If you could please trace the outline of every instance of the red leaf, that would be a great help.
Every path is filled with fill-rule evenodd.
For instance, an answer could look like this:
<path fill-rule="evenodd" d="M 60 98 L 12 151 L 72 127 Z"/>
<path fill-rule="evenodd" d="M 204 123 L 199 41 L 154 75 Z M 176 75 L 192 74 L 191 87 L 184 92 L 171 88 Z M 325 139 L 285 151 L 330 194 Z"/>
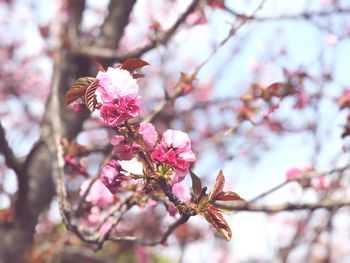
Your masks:
<path fill-rule="evenodd" d="M 284 83 L 276 82 L 272 84 L 267 87 L 267 88 L 269 91 L 274 93 L 280 90 L 285 85 Z"/>
<path fill-rule="evenodd" d="M 149 65 L 149 63 L 141 59 L 137 58 L 128 58 L 122 63 L 121 68 L 122 69 L 129 71 L 131 73 L 133 73 L 136 69 L 141 68 L 145 66 Z"/>
<path fill-rule="evenodd" d="M 190 173 L 192 181 L 192 187 L 195 197 L 197 198 L 201 195 L 202 189 L 202 184 L 200 179 L 195 173 L 194 174 L 192 170 L 190 170 Z"/>
<path fill-rule="evenodd" d="M 95 59 L 92 59 L 93 62 L 98 69 L 99 71 L 106 72 L 106 70 L 100 62 Z"/>
<path fill-rule="evenodd" d="M 14 213 L 13 209 L 9 208 L 5 209 L 1 209 L 0 212 L 0 222 L 2 223 L 6 222 L 7 223 L 12 223 L 14 219 Z"/>
<path fill-rule="evenodd" d="M 229 191 L 225 192 L 222 192 L 217 195 L 215 199 L 215 200 L 220 201 L 244 201 L 244 199 L 243 199 L 236 193 Z"/>
<path fill-rule="evenodd" d="M 68 105 L 70 104 L 79 98 L 84 96 L 87 88 L 88 88 L 91 83 L 95 81 L 95 78 L 91 77 L 82 77 L 77 80 L 70 86 L 69 90 L 66 94 L 66 105 Z"/>
<path fill-rule="evenodd" d="M 218 175 L 216 179 L 213 187 L 209 195 L 209 200 L 215 200 L 217 196 L 223 192 L 224 182 L 225 184 L 225 179 L 223 175 L 222 170 L 220 170 Z"/>
<path fill-rule="evenodd" d="M 90 84 L 86 90 L 85 97 L 85 103 L 87 107 L 90 111 L 91 113 L 95 108 L 97 103 L 96 98 L 95 92 L 99 85 L 99 81 L 98 79 L 94 79 L 96 80 Z"/>
<path fill-rule="evenodd" d="M 209 205 L 207 206 L 207 210 L 204 214 L 205 219 L 227 240 L 231 240 L 232 236 L 232 233 L 230 228 L 228 224 L 220 212 L 219 212 L 214 208 L 212 206 Z"/>
<path fill-rule="evenodd" d="M 134 73 L 132 74 L 131 74 L 134 79 L 136 79 L 144 77 L 144 74 L 140 73 Z"/>
<path fill-rule="evenodd" d="M 86 89 L 85 87 L 81 87 L 83 88 L 68 91 L 66 94 L 66 106 L 67 106 L 75 101 L 81 97 L 83 97 L 85 93 Z"/>

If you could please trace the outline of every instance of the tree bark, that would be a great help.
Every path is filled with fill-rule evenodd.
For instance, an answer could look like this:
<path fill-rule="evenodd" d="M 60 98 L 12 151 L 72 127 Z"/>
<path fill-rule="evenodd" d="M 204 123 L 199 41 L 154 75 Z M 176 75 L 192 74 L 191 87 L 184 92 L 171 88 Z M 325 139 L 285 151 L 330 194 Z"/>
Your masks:
<path fill-rule="evenodd" d="M 55 194 L 55 190 L 53 176 L 53 169 L 54 157 L 52 154 L 55 147 L 54 142 L 52 138 L 53 128 L 52 124 L 55 118 L 61 118 L 64 127 L 62 127 L 62 134 L 69 139 L 73 138 L 81 131 L 83 123 L 89 115 L 87 111 L 82 114 L 77 115 L 66 109 L 64 103 L 64 96 L 69 86 L 71 81 L 81 76 L 90 76 L 92 71 L 96 71 L 95 67 L 91 65 L 90 58 L 81 55 L 77 56 L 62 46 L 57 51 L 55 57 L 52 90 L 57 89 L 59 95 L 60 107 L 58 110 L 53 102 L 54 91 L 49 97 L 46 108 L 46 112 L 41 127 L 41 136 L 39 141 L 32 149 L 21 169 L 21 174 L 17 174 L 19 185 L 16 204 L 14 222 L 0 224 L 0 263 L 9 263 L 24 262 L 28 261 L 28 250 L 31 246 L 35 229 L 39 219 L 39 215 L 49 207 L 52 198 Z M 116 1 L 111 0 L 109 7 L 109 13 L 102 27 L 101 34 L 97 39 L 94 44 L 102 47 L 111 47 L 116 49 L 123 34 L 125 28 L 128 23 L 129 17 L 136 0 L 126 1 L 122 0 Z M 70 24 L 75 32 L 79 31 L 82 15 L 85 5 L 85 0 L 71 0 L 69 9 L 70 13 L 68 25 Z"/>

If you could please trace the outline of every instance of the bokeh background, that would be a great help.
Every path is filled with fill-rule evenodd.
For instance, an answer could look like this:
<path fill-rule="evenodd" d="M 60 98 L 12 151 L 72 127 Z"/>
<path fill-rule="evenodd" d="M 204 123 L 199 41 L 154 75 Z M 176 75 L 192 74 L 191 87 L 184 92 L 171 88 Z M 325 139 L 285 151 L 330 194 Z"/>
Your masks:
<path fill-rule="evenodd" d="M 348 111 L 344 105 L 350 83 L 350 6 L 348 1 L 334 0 L 242 0 L 230 1 L 200 1 L 196 10 L 190 14 L 166 44 L 160 43 L 141 55 L 150 65 L 142 71 L 147 76 L 139 82 L 143 99 L 143 116 L 150 114 L 167 92 L 171 94 L 181 73 L 189 73 L 199 69 L 192 91 L 187 95 L 179 98 L 156 118 L 154 123 L 159 130 L 169 128 L 185 130 L 190 135 L 197 158 L 194 170 L 210 187 L 221 167 L 226 177 L 226 188 L 234 191 L 249 200 L 286 181 L 292 171 L 313 171 L 326 176 L 312 179 L 308 186 L 297 181 L 289 183 L 258 201 L 258 205 L 269 206 L 294 203 L 316 204 L 328 198 L 341 201 L 349 195 L 349 172 L 343 168 L 340 175 L 327 172 L 349 165 L 348 139 L 344 133 Z M 203 218 L 192 218 L 182 235 L 199 235 L 197 240 L 180 245 L 180 232 L 170 237 L 167 244 L 149 248 L 139 247 L 135 249 L 139 262 L 279 262 L 346 262 L 350 261 L 349 240 L 349 209 L 345 207 L 331 211 L 323 209 L 282 212 L 274 214 L 263 212 L 238 212 L 226 217 L 233 232 L 233 240 L 229 242 L 218 239 Z M 16 156 L 20 158 L 27 156 L 43 132 L 42 125 L 51 88 L 58 45 L 57 25 L 70 19 L 69 1 L 42 1 L 0 1 L 0 119 L 8 141 Z M 126 54 L 146 45 L 170 28 L 191 2 L 186 0 L 138 0 L 134 6 L 117 49 L 118 54 Z M 36 240 L 31 253 L 40 257 L 52 249 L 52 255 L 44 260 L 59 260 L 67 235 L 62 224 L 58 209 L 57 199 L 53 198 L 49 209 L 43 212 L 36 229 Z M 70 43 L 63 47 L 74 52 L 82 46 L 89 47 L 99 35 L 101 26 L 108 14 L 109 1 L 91 1 L 85 1 L 77 47 Z M 0 154 L 0 208 L 5 212 L 12 207 L 18 191 L 18 181 L 14 171 L 6 166 L 4 157 Z M 77 137 L 78 143 L 85 145 L 102 145 L 108 142 L 109 132 L 93 123 L 99 116 L 94 113 L 91 120 L 86 120 Z M 277 82 L 286 83 L 295 88 L 296 92 L 267 101 L 257 95 L 251 102 L 245 99 Z M 73 241 L 67 251 L 73 247 L 86 256 L 91 254 L 91 262 L 123 262 L 123 258 L 113 255 L 113 245 L 96 255 L 103 255 L 99 259 L 81 242 Z M 82 161 L 91 175 L 97 175 L 98 163 L 103 156 L 95 153 Z M 242 20 L 246 20 L 233 36 L 206 63 L 199 67 L 233 28 L 240 24 Z M 83 177 L 69 178 L 71 192 L 78 192 Z M 76 71 L 79 65 L 69 65 L 67 70 Z M 262 6 L 253 17 L 249 17 L 262 2 Z M 53 237 L 61 242 L 58 249 Z M 110 64 L 121 62 L 112 58 Z M 67 31 L 67 42 L 72 41 Z"/>

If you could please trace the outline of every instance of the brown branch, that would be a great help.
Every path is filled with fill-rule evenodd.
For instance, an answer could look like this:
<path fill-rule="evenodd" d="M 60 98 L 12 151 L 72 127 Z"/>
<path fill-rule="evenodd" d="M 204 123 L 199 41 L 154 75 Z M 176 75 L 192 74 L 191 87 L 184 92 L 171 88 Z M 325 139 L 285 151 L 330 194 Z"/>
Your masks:
<path fill-rule="evenodd" d="M 114 218 L 113 221 L 112 225 L 109 228 L 99 239 L 97 244 L 96 251 L 100 250 L 102 247 L 105 241 L 108 240 L 113 229 L 119 224 L 122 219 L 124 215 L 134 204 L 135 203 L 130 202 L 131 198 L 129 198 L 124 202 L 125 206 L 124 210 L 118 209 L 119 210 L 118 212 L 120 213 L 119 216 Z M 102 227 L 102 224 L 101 225 Z"/>
<path fill-rule="evenodd" d="M 0 122 L 0 153 L 4 154 L 5 162 L 8 168 L 12 168 L 19 177 L 21 170 L 21 164 L 20 160 L 16 157 L 8 143 L 6 136 L 5 130 Z"/>
<path fill-rule="evenodd" d="M 262 9 L 266 1 L 267 0 L 262 0 L 259 4 L 253 11 L 251 15 L 242 18 L 237 21 L 236 25 L 233 26 L 227 35 L 211 52 L 206 59 L 204 59 L 202 63 L 201 63 L 197 66 L 192 74 L 192 75 L 196 76 L 204 65 L 206 65 L 215 54 L 228 42 L 228 40 L 234 36 L 240 28 L 241 28 L 249 21 L 249 17 L 254 17 L 256 13 Z"/>
<path fill-rule="evenodd" d="M 249 203 L 253 203 L 257 201 L 282 188 L 291 182 L 302 182 L 302 181 L 310 179 L 329 175 L 335 173 L 341 173 L 341 174 L 350 167 L 349 165 L 346 165 L 346 166 L 329 170 L 329 171 L 317 173 L 315 172 L 310 172 L 306 173 L 302 176 L 291 180 L 287 180 L 281 183 L 262 193 L 258 195 L 249 201 Z"/>
<path fill-rule="evenodd" d="M 253 15 L 248 15 L 234 11 L 234 10 L 226 6 L 224 10 L 233 15 L 240 18 L 246 19 L 251 21 L 262 22 L 266 22 L 280 20 L 291 20 L 302 19 L 306 20 L 317 17 L 325 17 L 335 15 L 346 15 L 350 13 L 350 9 L 348 8 L 339 8 L 329 11 L 319 11 L 305 12 L 298 14 L 289 15 L 271 16 L 263 16 L 261 17 Z"/>
<path fill-rule="evenodd" d="M 142 47 L 133 51 L 127 53 L 118 51 L 118 50 L 112 48 L 97 46 L 86 46 L 79 44 L 73 47 L 73 52 L 76 54 L 89 56 L 98 59 L 104 59 L 122 61 L 128 58 L 133 57 L 138 57 L 160 45 L 165 45 L 177 31 L 180 26 L 186 19 L 195 9 L 200 1 L 201 0 L 194 0 L 191 4 L 186 10 L 167 31 L 162 33 L 158 34 L 156 38 L 149 43 Z"/>
<path fill-rule="evenodd" d="M 319 203 L 311 204 L 283 204 L 279 205 L 263 206 L 264 205 L 259 206 L 252 204 L 247 203 L 241 204 L 229 204 L 217 203 L 216 206 L 217 207 L 234 211 L 258 212 L 271 213 L 276 213 L 290 211 L 306 210 L 313 211 L 317 209 L 321 209 L 334 210 L 338 209 L 344 206 L 350 206 L 350 199 L 346 199 L 337 201 L 333 200 L 325 201 Z"/>
<path fill-rule="evenodd" d="M 192 76 L 194 80 L 195 78 L 199 72 L 210 60 L 217 52 L 222 47 L 227 43 L 230 38 L 234 36 L 239 29 L 247 22 L 248 22 L 248 19 L 243 19 L 238 21 L 237 25 L 233 26 L 226 37 L 214 48 L 208 56 L 208 57 L 203 60 L 194 70 L 189 76 Z M 170 96 L 166 96 L 165 99 L 160 102 L 159 103 L 151 113 L 146 117 L 144 121 L 149 122 L 150 122 L 156 118 L 166 107 L 172 103 L 178 98 L 184 95 L 182 90 L 181 88 L 177 88 L 175 93 Z M 252 14 L 253 15 L 255 15 L 263 6 L 266 1 L 267 0 L 262 0 L 259 5 L 255 8 Z M 178 87 L 180 83 L 181 84 L 182 79 L 180 78 L 175 86 Z"/>
<path fill-rule="evenodd" d="M 101 28 L 101 32 L 97 39 L 96 38 L 95 44 L 100 47 L 109 48 L 117 48 L 126 27 L 129 22 L 129 17 L 136 2 L 136 0 L 131 0 L 127 1 L 110 1 L 108 8 L 108 14 L 103 23 Z M 82 48 L 79 43 L 77 48 Z"/>
<path fill-rule="evenodd" d="M 181 216 L 181 217 L 168 227 L 167 231 L 165 232 L 159 240 L 153 241 L 148 241 L 140 239 L 137 238 L 132 236 L 118 237 L 110 237 L 109 240 L 116 242 L 125 241 L 129 241 L 139 243 L 146 246 L 153 246 L 164 243 L 167 239 L 173 232 L 173 231 L 181 225 L 187 222 L 189 218 L 190 217 L 185 216 Z"/>
<path fill-rule="evenodd" d="M 54 259 L 58 259 L 58 258 L 64 262 L 85 262 L 106 263 L 111 263 L 115 262 L 115 259 L 114 259 L 109 256 L 105 256 L 96 254 L 95 252 L 90 249 L 82 247 L 82 246 L 67 245 L 62 248 L 58 254 L 59 255 L 55 255 Z"/>

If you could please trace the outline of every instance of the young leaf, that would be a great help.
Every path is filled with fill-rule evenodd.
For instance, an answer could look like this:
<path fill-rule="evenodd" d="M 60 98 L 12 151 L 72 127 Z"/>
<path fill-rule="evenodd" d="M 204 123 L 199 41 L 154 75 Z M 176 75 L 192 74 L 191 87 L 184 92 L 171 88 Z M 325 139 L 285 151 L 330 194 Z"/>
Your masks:
<path fill-rule="evenodd" d="M 96 98 L 95 92 L 99 85 L 99 81 L 98 79 L 94 79 L 96 80 L 90 84 L 86 90 L 85 97 L 85 103 L 87 107 L 90 111 L 91 112 L 94 110 L 97 103 Z"/>
<path fill-rule="evenodd" d="M 209 195 L 209 199 L 211 200 L 215 200 L 217 196 L 223 192 L 224 182 L 225 184 L 225 178 L 224 178 L 222 170 L 220 170 L 218 175 L 216 179 L 213 187 Z"/>
<path fill-rule="evenodd" d="M 245 200 L 241 198 L 237 193 L 229 191 L 225 192 L 222 192 L 220 193 L 216 196 L 215 201 L 243 201 Z"/>
<path fill-rule="evenodd" d="M 141 73 L 134 73 L 132 74 L 131 74 L 134 79 L 136 79 L 144 77 L 145 75 Z"/>
<path fill-rule="evenodd" d="M 95 81 L 95 78 L 91 77 L 82 77 L 77 80 L 70 86 L 69 90 L 66 94 L 66 105 L 68 105 L 70 104 L 79 98 L 84 96 L 85 93 L 90 84 Z"/>
<path fill-rule="evenodd" d="M 226 221 L 220 212 L 210 205 L 207 206 L 207 210 L 204 214 L 205 219 L 227 240 L 231 240 L 232 236 L 232 233 L 230 228 Z"/>
<path fill-rule="evenodd" d="M 192 188 L 195 196 L 198 200 L 198 198 L 201 194 L 202 190 L 202 184 L 200 178 L 191 170 L 190 169 L 190 173 L 192 181 Z"/>
<path fill-rule="evenodd" d="M 128 58 L 122 63 L 121 68 L 122 69 L 129 71 L 131 73 L 133 73 L 136 69 L 141 68 L 145 66 L 149 65 L 149 63 L 141 59 L 137 58 Z"/>
<path fill-rule="evenodd" d="M 95 59 L 92 59 L 93 62 L 99 71 L 104 72 L 106 72 L 106 70 L 100 62 Z"/>
<path fill-rule="evenodd" d="M 80 88 L 68 91 L 66 94 L 66 106 L 67 106 L 75 101 L 80 98 L 83 97 L 86 91 L 86 89 L 87 88 L 84 87 Z"/>

